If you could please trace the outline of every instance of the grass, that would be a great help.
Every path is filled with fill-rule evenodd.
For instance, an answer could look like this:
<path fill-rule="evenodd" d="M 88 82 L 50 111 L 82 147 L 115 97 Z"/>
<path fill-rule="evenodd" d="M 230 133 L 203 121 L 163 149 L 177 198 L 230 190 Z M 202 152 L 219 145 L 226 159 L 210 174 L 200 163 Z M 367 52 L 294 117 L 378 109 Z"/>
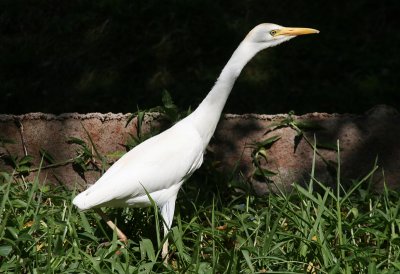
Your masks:
<path fill-rule="evenodd" d="M 0 172 L 0 273 L 228 273 L 398 273 L 400 269 L 400 194 L 385 187 L 379 194 L 371 191 L 376 166 L 362 178 L 345 187 L 340 168 L 340 149 L 338 143 L 328 146 L 337 148 L 337 164 L 333 165 L 325 160 L 336 173 L 336 187 L 332 189 L 313 177 L 315 166 L 312 166 L 311 178 L 308 184 L 294 184 L 291 192 L 279 192 L 261 197 L 254 196 L 245 180 L 235 172 L 229 174 L 220 172 L 208 156 L 203 166 L 183 186 L 179 193 L 173 226 L 169 234 L 170 258 L 168 266 L 162 263 L 161 248 L 164 241 L 160 228 L 162 224 L 156 207 L 140 209 L 108 209 L 108 214 L 127 235 L 129 240 L 125 247 L 94 211 L 79 212 L 71 203 L 75 190 L 52 186 L 47 182 L 39 182 L 39 175 L 47 166 L 31 168 L 32 157 L 5 157 L 14 168 L 14 173 Z M 70 138 L 69 142 L 78 144 L 77 157 L 67 160 L 83 172 L 93 165 L 98 170 L 104 170 L 107 156 L 100 155 L 88 134 L 90 145 L 77 138 Z M 253 145 L 252 158 L 255 170 L 254 175 L 270 183 L 269 178 L 274 172 L 261 167 L 261 159 L 266 157 L 266 150 L 281 137 L 274 136 Z M 319 157 L 324 160 L 318 149 L 321 145 L 307 137 L 304 130 L 317 127 L 313 124 L 296 121 L 290 113 L 287 118 L 271 127 L 290 127 L 314 149 L 314 158 Z M 163 98 L 164 106 L 157 109 L 172 123 L 188 113 L 179 112 L 167 92 Z M 137 116 L 137 136 L 128 141 L 126 147 L 131 148 L 150 136 L 143 133 L 141 127 L 146 112 L 139 111 L 131 117 Z M 52 166 L 58 165 L 46 151 L 41 151 L 42 158 Z M 35 171 L 37 176 L 28 181 L 24 174 Z M 99 168 L 94 162 L 103 164 Z"/>
<path fill-rule="evenodd" d="M 173 226 L 170 232 L 170 264 L 164 265 L 160 256 L 163 240 L 155 222 L 154 208 L 109 210 L 109 214 L 127 234 L 130 239 L 126 248 L 93 211 L 79 212 L 70 203 L 76 192 L 59 187 L 50 187 L 36 178 L 29 182 L 22 176 L 2 172 L 0 182 L 0 273 L 150 273 L 154 272 L 205 273 L 396 273 L 400 270 L 400 194 L 386 188 L 379 194 L 369 191 L 374 170 L 345 191 L 338 176 L 338 189 L 332 189 L 312 178 L 306 187 L 295 184 L 291 193 L 277 193 L 262 197 L 255 197 L 248 193 L 239 193 L 234 190 L 241 182 L 233 176 L 220 173 L 209 163 L 185 184 L 179 195 Z"/>

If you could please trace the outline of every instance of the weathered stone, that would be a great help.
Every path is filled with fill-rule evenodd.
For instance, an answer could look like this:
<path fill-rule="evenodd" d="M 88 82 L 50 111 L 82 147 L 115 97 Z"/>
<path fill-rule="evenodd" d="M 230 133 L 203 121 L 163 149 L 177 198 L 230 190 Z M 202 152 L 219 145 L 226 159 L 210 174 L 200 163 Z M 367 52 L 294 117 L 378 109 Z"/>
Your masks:
<path fill-rule="evenodd" d="M 326 161 L 334 163 L 338 161 L 337 151 L 318 148 L 319 155 L 314 156 L 314 151 L 306 139 L 314 144 L 314 135 L 318 143 L 335 144 L 339 140 L 340 146 L 341 177 L 348 180 L 361 178 L 371 171 L 376 160 L 380 168 L 374 173 L 374 188 L 381 189 L 385 178 L 386 184 L 394 189 L 400 187 L 400 148 L 398 144 L 400 137 L 399 113 L 395 109 L 381 105 L 370 110 L 364 115 L 313 113 L 294 117 L 296 121 L 312 121 L 323 129 L 312 129 L 305 131 L 305 138 L 295 137 L 299 134 L 291 127 L 271 128 L 273 124 L 287 118 L 287 115 L 236 115 L 228 114 L 223 117 L 209 146 L 216 160 L 220 161 L 223 169 L 230 170 L 237 164 L 242 173 L 249 179 L 257 193 L 262 194 L 278 187 L 285 188 L 296 182 L 300 183 L 309 181 L 313 160 L 315 164 L 314 177 L 325 184 L 335 184 L 335 172 L 332 164 L 329 169 Z M 136 136 L 136 118 L 126 128 L 125 126 L 130 114 L 103 114 L 97 113 L 83 114 L 72 113 L 57 116 L 39 113 L 32 113 L 24 115 L 0 115 L 0 138 L 12 139 L 15 144 L 6 144 L 0 148 L 0 155 L 17 155 L 21 157 L 25 154 L 23 142 L 28 154 L 35 157 L 34 165 L 38 167 L 41 158 L 39 152 L 42 148 L 52 155 L 58 163 L 76 156 L 77 145 L 66 143 L 70 136 L 85 140 L 90 146 L 90 142 L 84 128 L 87 130 L 99 152 L 105 156 L 117 151 L 124 151 L 129 134 Z M 41 170 L 40 178 L 50 182 L 64 184 L 69 187 L 83 188 L 87 184 L 94 183 L 100 175 L 100 171 L 92 170 L 79 175 L 69 163 L 59 167 Z M 282 137 L 267 150 L 267 161 L 262 160 L 262 166 L 278 174 L 269 178 L 271 182 L 261 182 L 251 178 L 255 168 L 252 162 L 251 152 L 255 149 L 250 146 L 254 143 L 276 135 Z M 158 127 L 160 124 L 157 113 L 146 117 L 143 131 L 149 131 L 151 127 Z M 0 170 L 10 170 L 9 166 L 0 163 Z"/>

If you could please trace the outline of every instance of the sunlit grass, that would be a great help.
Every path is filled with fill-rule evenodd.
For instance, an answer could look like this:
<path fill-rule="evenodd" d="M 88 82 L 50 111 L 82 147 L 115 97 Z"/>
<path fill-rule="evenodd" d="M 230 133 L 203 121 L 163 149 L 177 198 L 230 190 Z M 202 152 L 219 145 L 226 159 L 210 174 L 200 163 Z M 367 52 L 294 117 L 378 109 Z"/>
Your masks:
<path fill-rule="evenodd" d="M 130 239 L 127 246 L 123 245 L 94 212 L 79 212 L 70 204 L 75 192 L 59 187 L 50 187 L 37 180 L 27 181 L 12 174 L 2 173 L 0 188 L 1 201 L 0 208 L 0 272 L 13 273 L 65 273 L 148 273 L 152 272 L 211 273 L 305 273 L 394 273 L 400 270 L 400 203 L 399 194 L 386 188 L 379 195 L 368 191 L 372 172 L 345 190 L 339 185 L 338 189 L 332 189 L 315 180 L 311 180 L 307 186 L 294 185 L 292 193 L 277 193 L 262 197 L 256 197 L 246 193 L 239 194 L 228 187 L 231 179 L 216 171 L 188 181 L 178 197 L 176 214 L 170 234 L 170 260 L 168 266 L 162 263 L 161 255 L 162 237 L 159 242 L 153 208 L 109 210 L 110 215 L 127 234 Z M 203 186 L 198 180 L 206 180 Z"/>

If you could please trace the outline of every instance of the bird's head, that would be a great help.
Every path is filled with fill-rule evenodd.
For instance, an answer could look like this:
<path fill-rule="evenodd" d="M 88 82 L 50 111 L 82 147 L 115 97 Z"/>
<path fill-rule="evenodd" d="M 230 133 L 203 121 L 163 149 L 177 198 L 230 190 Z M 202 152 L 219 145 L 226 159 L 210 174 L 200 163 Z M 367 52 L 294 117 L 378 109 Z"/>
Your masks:
<path fill-rule="evenodd" d="M 253 44 L 257 46 L 260 50 L 263 49 L 274 46 L 289 40 L 297 36 L 301 35 L 319 33 L 319 31 L 315 29 L 308 28 L 304 28 L 284 27 L 279 25 L 268 23 L 264 23 L 259 25 L 258 25 L 252 29 L 246 37 L 245 41 Z"/>

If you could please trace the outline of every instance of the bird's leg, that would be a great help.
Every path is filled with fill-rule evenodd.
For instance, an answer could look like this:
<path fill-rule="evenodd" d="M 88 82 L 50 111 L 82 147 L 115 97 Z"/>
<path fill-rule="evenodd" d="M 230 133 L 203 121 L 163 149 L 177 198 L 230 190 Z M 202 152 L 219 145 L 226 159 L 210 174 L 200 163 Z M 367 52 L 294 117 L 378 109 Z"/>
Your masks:
<path fill-rule="evenodd" d="M 162 248 L 162 257 L 164 264 L 167 264 L 169 259 L 168 248 L 169 245 L 168 238 L 166 238 Z M 164 239 L 167 236 L 168 232 L 168 230 L 164 224 Z"/>
<path fill-rule="evenodd" d="M 99 208 L 95 209 L 95 210 L 107 224 L 112 230 L 115 230 L 119 239 L 126 244 L 127 242 L 127 238 L 125 234 L 117 227 L 103 211 Z"/>
<path fill-rule="evenodd" d="M 164 237 L 165 241 L 162 248 L 162 257 L 164 264 L 167 264 L 168 262 L 169 257 L 168 252 L 168 247 L 169 245 L 168 238 L 166 238 L 171 227 L 172 222 L 174 214 L 176 196 L 172 197 L 171 198 L 171 199 L 161 207 L 161 214 L 163 219 Z"/>

